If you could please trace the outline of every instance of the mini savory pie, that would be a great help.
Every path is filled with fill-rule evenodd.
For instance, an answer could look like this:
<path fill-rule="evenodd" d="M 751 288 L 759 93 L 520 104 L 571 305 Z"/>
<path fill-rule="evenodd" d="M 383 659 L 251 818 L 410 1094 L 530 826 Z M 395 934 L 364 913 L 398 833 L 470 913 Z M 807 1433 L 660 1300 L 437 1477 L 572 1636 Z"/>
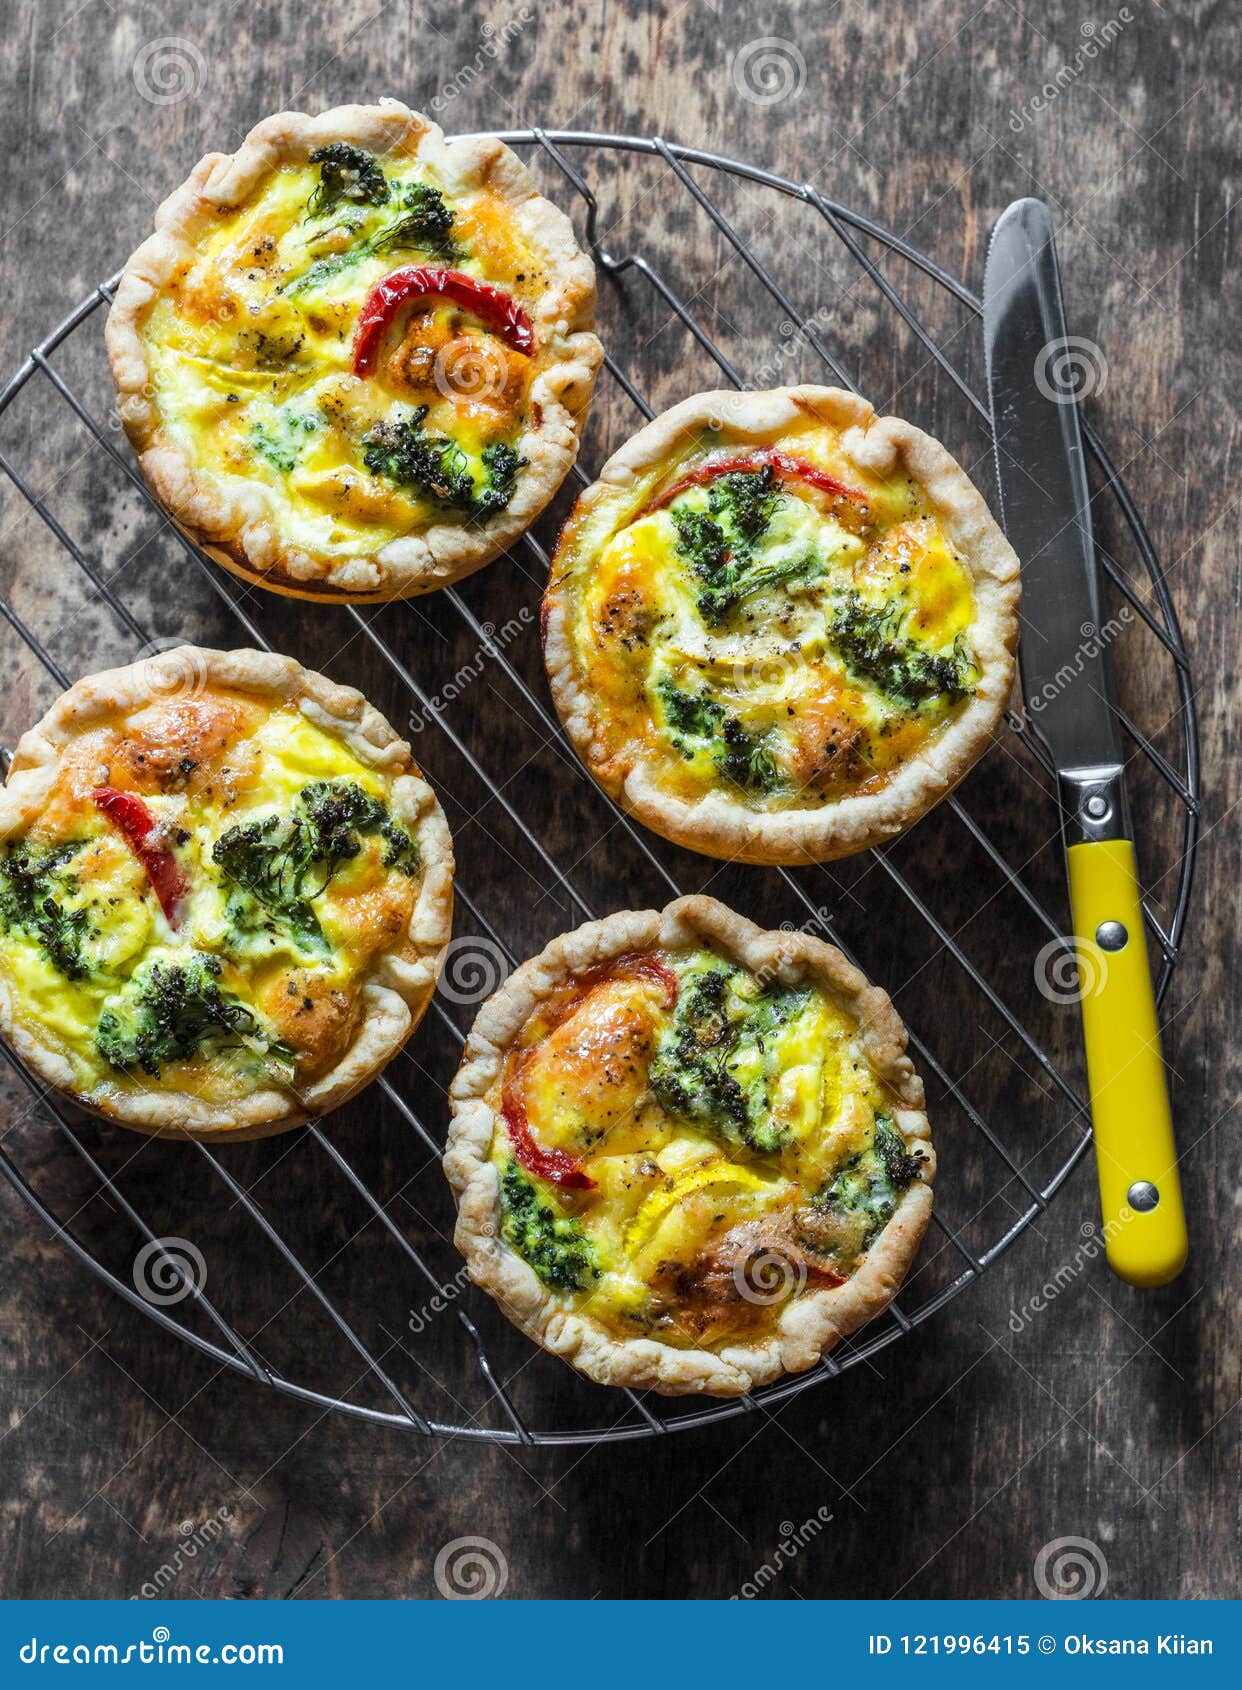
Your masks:
<path fill-rule="evenodd" d="M 537 194 L 532 177 L 505 145 L 487 138 L 446 143 L 438 126 L 393 100 L 311 116 L 285 112 L 259 123 L 234 155 L 209 154 L 156 214 L 156 232 L 130 257 L 108 321 L 107 340 L 124 424 L 151 487 L 179 525 L 220 562 L 246 579 L 299 597 L 364 601 L 419 594 L 460 578 L 494 558 L 537 518 L 571 467 L 603 350 L 593 332 L 595 273 L 563 213 Z"/>
<path fill-rule="evenodd" d="M 278 655 L 186 647 L 80 680 L 21 741 L 0 798 L 0 1026 L 31 1070 L 85 1108 L 143 1132 L 183 1138 L 244 1139 L 280 1132 L 342 1104 L 383 1068 L 422 1017 L 451 931 L 453 856 L 446 820 L 403 741 L 361 695 Z"/>
<path fill-rule="evenodd" d="M 863 399 L 832 388 L 798 387 L 762 393 L 709 393 L 691 398 L 651 423 L 617 452 L 579 500 L 559 539 L 544 604 L 545 655 L 553 696 L 572 743 L 603 789 L 657 833 L 707 854 L 763 864 L 826 860 L 866 848 L 910 825 L 959 781 L 989 742 L 1009 694 L 1018 626 L 1018 562 L 976 489 L 943 447 L 905 421 L 878 417 Z"/>
<path fill-rule="evenodd" d="M 906 1033 L 890 1001 L 833 947 L 798 932 L 766 933 L 709 898 L 696 895 L 656 912 L 622 912 L 563 936 L 514 974 L 479 1013 L 451 1092 L 453 1118 L 444 1164 L 459 1207 L 456 1238 L 473 1278 L 529 1336 L 597 1382 L 677 1394 L 735 1395 L 816 1364 L 825 1350 L 888 1306 L 930 1220 L 934 1165 L 922 1084 L 905 1053 Z"/>

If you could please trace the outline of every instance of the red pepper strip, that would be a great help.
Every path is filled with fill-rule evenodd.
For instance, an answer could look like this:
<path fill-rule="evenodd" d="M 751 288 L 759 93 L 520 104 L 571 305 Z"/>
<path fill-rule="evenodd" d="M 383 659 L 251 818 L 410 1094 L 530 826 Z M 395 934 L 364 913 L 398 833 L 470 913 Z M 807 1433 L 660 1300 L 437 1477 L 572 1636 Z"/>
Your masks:
<path fill-rule="evenodd" d="M 575 1158 L 560 1149 L 546 1149 L 537 1144 L 532 1134 L 524 1104 L 514 1093 L 514 1075 L 506 1075 L 502 1103 L 503 1115 L 516 1158 L 527 1171 L 562 1188 L 589 1190 L 595 1188 L 595 1183 L 581 1168 Z"/>
<path fill-rule="evenodd" d="M 502 1112 L 517 1161 L 529 1172 L 561 1188 L 586 1190 L 595 1189 L 595 1182 L 583 1172 L 577 1160 L 566 1151 L 539 1146 L 533 1136 L 524 1104 L 517 1094 L 517 1084 L 534 1048 L 520 1062 L 508 1061 L 502 1091 Z M 614 978 L 629 975 L 639 975 L 655 981 L 665 989 L 665 1008 L 672 1009 L 676 1003 L 679 986 L 674 971 L 655 956 L 635 953 L 625 955 L 579 977 L 576 983 L 589 990 Z M 573 1010 L 567 1006 L 561 1021 Z"/>
<path fill-rule="evenodd" d="M 153 833 L 159 834 L 159 823 L 144 801 L 135 794 L 97 785 L 91 792 L 96 806 L 118 830 L 143 867 L 170 926 L 177 928 L 179 917 L 179 901 L 189 888 L 172 852 L 166 848 L 149 842 Z"/>
<path fill-rule="evenodd" d="M 505 291 L 454 269 L 424 266 L 399 268 L 380 280 L 369 294 L 358 320 L 353 357 L 354 375 L 365 378 L 373 373 L 384 334 L 402 308 L 414 300 L 439 295 L 472 311 L 502 340 L 519 352 L 530 354 L 534 346 L 534 329 L 524 308 Z"/>
<path fill-rule="evenodd" d="M 770 466 L 781 480 L 799 480 L 833 497 L 845 497 L 865 504 L 869 498 L 866 493 L 843 484 L 813 464 L 775 449 L 763 449 L 755 451 L 722 455 L 705 460 L 652 499 L 639 515 L 644 516 L 663 508 L 690 488 L 710 482 L 726 474 L 756 472 Z"/>

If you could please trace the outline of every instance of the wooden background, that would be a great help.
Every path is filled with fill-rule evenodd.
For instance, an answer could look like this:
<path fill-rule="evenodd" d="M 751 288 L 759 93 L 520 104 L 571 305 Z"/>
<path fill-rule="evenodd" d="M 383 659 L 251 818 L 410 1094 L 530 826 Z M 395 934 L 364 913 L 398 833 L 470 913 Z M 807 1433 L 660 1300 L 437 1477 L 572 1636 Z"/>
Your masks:
<path fill-rule="evenodd" d="M 1238 1218 L 1238 609 L 1236 228 L 1238 23 L 1223 5 L 1145 4 L 1094 12 L 1013 4 L 548 3 L 506 7 L 12 1 L 0 42 L 2 368 L 5 372 L 148 231 L 154 205 L 206 150 L 229 150 L 268 111 L 394 94 L 436 113 L 449 131 L 529 125 L 654 133 L 770 166 L 886 223 L 977 288 L 990 223 L 1013 196 L 1043 194 L 1056 212 L 1072 328 L 1105 350 L 1108 376 L 1087 407 L 1149 517 L 1187 631 L 1204 749 L 1205 826 L 1184 957 L 1164 1009 L 1194 1253 L 1175 1286 L 1141 1293 L 1113 1281 L 1094 1251 L 1091 1163 L 986 1275 L 907 1339 L 781 1407 L 666 1440 L 528 1452 L 420 1438 L 315 1409 L 251 1384 L 167 1335 L 89 1275 L 0 1181 L 4 1596 L 129 1596 L 171 1571 L 171 1596 L 435 1597 L 435 1557 L 461 1537 L 479 1537 L 507 1596 L 727 1596 L 749 1585 L 783 1596 L 1032 1596 L 1039 1552 L 1063 1537 L 1090 1539 L 1110 1597 L 1237 1594 L 1239 1345 L 1233 1249 Z M 1082 1123 L 873 861 L 796 876 L 989 1117 L 1030 1179 L 1047 1180 L 1081 1137 Z M 427 1414 L 497 1424 L 453 1307 L 441 1311 L 307 1135 L 223 1157 Z M 598 911 L 661 899 L 662 881 L 449 605 L 435 600 L 382 613 L 377 626 L 421 681 Z M 209 1293 L 270 1362 L 301 1383 L 383 1405 L 383 1394 L 195 1151 L 137 1140 L 94 1123 L 81 1140 L 155 1229 L 202 1249 Z M 238 642 L 237 624 L 41 375 L 0 420 L 0 447 L 153 638 Z M 703 178 L 869 396 L 938 431 L 990 488 L 985 439 L 965 407 L 813 213 L 748 188 Z M 579 156 L 598 186 L 607 246 L 651 259 L 756 385 L 823 373 L 660 161 Z M 1046 935 L 945 808 L 899 845 L 893 861 L 1074 1078 L 1076 1019 L 1035 990 L 1036 958 Z M 518 953 L 527 955 L 580 914 L 448 740 L 428 726 L 417 743 L 456 833 L 463 885 Z M 7 482 L 0 493 L 0 588 L 71 675 L 134 655 L 138 645 Z M 375 1090 L 330 1123 L 331 1136 L 446 1280 L 457 1271 L 440 1173 Z M 53 1123 L 10 1088 L 3 1148 L 63 1221 L 128 1283 L 139 1238 Z M 969 781 L 962 800 L 1062 920 L 1062 874 L 1047 783 L 1008 736 Z M 722 378 L 647 282 L 633 271 L 601 281 L 601 331 L 657 406 Z M 1023 1191 L 934 1084 L 943 1210 L 976 1253 L 995 1244 L 1023 1208 Z M 400 723 L 411 701 L 344 613 L 258 596 L 245 606 L 271 640 L 365 688 Z M 531 1423 L 611 1425 L 624 1406 L 538 1357 L 471 1293 L 464 1298 Z M 530 618 L 540 590 L 538 564 L 524 548 L 466 586 L 476 616 L 512 633 L 507 654 L 546 703 Z M 1173 758 L 1184 726 L 1167 657 L 1139 623 L 1118 644 L 1123 701 Z M 1166 920 L 1178 885 L 1177 807 L 1137 755 L 1131 762 L 1144 877 Z M 775 924 L 808 916 L 779 877 L 659 849 L 671 873 Z M 437 1134 L 456 1052 L 444 1023 L 430 1015 L 391 1077 Z M 982 351 L 971 319 L 894 258 L 884 269 L 978 384 Z M 56 690 L 7 633 L 0 725 L 9 744 Z M 98 314 L 56 358 L 99 417 L 109 416 Z M 619 388 L 603 383 L 583 456 L 593 466 L 638 420 Z M 915 1309 L 962 1265 L 935 1235 L 902 1299 Z M 1131 575 L 1137 559 L 1105 500 L 1099 536 Z M 539 175 L 581 224 L 582 204 L 545 160 Z M 480 928 L 463 910 L 458 931 L 477 952 Z M 1062 69 L 1044 111 L 1029 103 Z"/>

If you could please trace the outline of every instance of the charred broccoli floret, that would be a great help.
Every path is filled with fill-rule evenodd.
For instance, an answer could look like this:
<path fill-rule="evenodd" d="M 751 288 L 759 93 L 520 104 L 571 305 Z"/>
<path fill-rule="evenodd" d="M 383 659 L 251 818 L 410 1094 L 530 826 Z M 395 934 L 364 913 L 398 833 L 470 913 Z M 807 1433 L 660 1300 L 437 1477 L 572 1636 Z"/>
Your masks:
<path fill-rule="evenodd" d="M 700 740 L 709 750 L 721 773 L 744 790 L 763 793 L 776 792 L 783 784 L 782 773 L 768 750 L 763 737 L 747 730 L 738 718 L 705 690 L 695 694 L 683 691 L 666 675 L 657 684 L 657 692 L 676 747 L 685 750 L 687 740 Z"/>
<path fill-rule="evenodd" d="M 477 483 L 468 456 L 453 439 L 424 430 L 427 406 L 420 406 L 409 416 L 395 422 L 378 424 L 363 437 L 363 461 L 370 472 L 387 478 L 476 521 L 484 521 L 506 507 L 515 491 L 517 474 L 526 463 L 511 446 L 500 442 L 485 447 L 481 455 L 483 479 Z"/>
<path fill-rule="evenodd" d="M 547 1286 L 558 1290 L 581 1291 L 602 1274 L 596 1252 L 576 1221 L 557 1212 L 515 1160 L 509 1159 L 501 1181 L 501 1232 L 503 1238 L 532 1268 Z"/>
<path fill-rule="evenodd" d="M 763 561 L 755 555 L 758 545 L 767 532 L 782 494 L 771 465 L 757 471 L 742 471 L 723 475 L 709 485 L 706 507 L 684 505 L 671 511 L 680 555 L 704 586 L 695 602 L 706 623 L 714 627 L 722 626 L 737 606 L 760 589 L 812 572 L 819 567 L 819 555 L 812 545 Z"/>
<path fill-rule="evenodd" d="M 376 206 L 386 204 L 389 198 L 389 185 L 374 157 L 350 143 L 337 141 L 315 150 L 309 156 L 309 163 L 320 165 L 319 181 L 308 202 L 307 209 L 313 217 L 321 217 L 333 211 L 343 202 Z"/>
<path fill-rule="evenodd" d="M 304 273 L 284 286 L 283 291 L 290 297 L 319 288 L 373 256 L 413 252 L 452 263 L 463 255 L 452 235 L 455 214 L 439 190 L 422 183 L 413 183 L 403 189 L 395 218 L 368 237 L 361 236 L 366 221 L 360 212 L 346 213 L 328 233 L 343 230 L 357 238 L 343 250 L 330 252 L 312 262 Z M 320 231 L 306 244 L 317 245 L 326 231 Z"/>
<path fill-rule="evenodd" d="M 697 975 L 680 991 L 672 1026 L 662 1035 L 649 1070 L 649 1082 L 660 1105 L 670 1114 L 713 1128 L 728 1141 L 762 1152 L 779 1150 L 783 1135 L 772 1113 L 765 1041 L 800 1013 L 810 997 L 808 988 L 779 988 L 748 997 L 731 989 L 740 972 L 722 964 Z M 751 1076 L 744 1085 L 734 1076 L 741 1067 Z"/>
<path fill-rule="evenodd" d="M 457 256 L 457 247 L 451 236 L 455 215 L 439 190 L 426 184 L 417 182 L 407 186 L 402 192 L 401 213 L 396 220 L 379 231 L 368 245 L 371 253 L 417 251 L 447 260 Z"/>
<path fill-rule="evenodd" d="M 412 878 L 418 867 L 417 842 L 394 821 L 386 806 L 351 781 L 315 781 L 302 788 L 290 812 L 263 817 L 231 828 L 216 841 L 211 857 L 235 890 L 229 897 L 229 914 L 235 925 L 245 932 L 273 919 L 306 948 L 325 951 L 328 947 L 313 906 L 343 864 L 360 854 L 364 836 L 378 836 L 384 843 L 383 865 Z"/>
<path fill-rule="evenodd" d="M 867 605 L 855 594 L 847 594 L 835 605 L 831 625 L 832 640 L 849 668 L 862 678 L 873 682 L 896 701 L 915 708 L 940 696 L 955 704 L 974 690 L 974 666 L 972 657 L 961 642 L 950 655 L 934 655 L 899 637 L 900 625 L 905 613 L 902 604 Z"/>
<path fill-rule="evenodd" d="M 166 1063 L 204 1053 L 246 1049 L 287 1082 L 293 1079 L 295 1056 L 292 1048 L 271 1036 L 248 1006 L 220 990 L 221 962 L 209 955 L 193 951 L 184 958 L 154 959 L 143 965 L 101 1011 L 94 1040 L 100 1057 L 122 1073 L 138 1069 L 156 1078 Z"/>
<path fill-rule="evenodd" d="M 24 841 L 9 847 L 0 858 L 0 923 L 6 932 L 20 932 L 37 941 L 49 960 L 69 980 L 81 980 L 89 971 L 82 949 L 89 919 L 87 910 L 67 910 L 62 901 L 76 890 L 76 878 L 67 868 L 81 848 L 80 843 L 63 843 L 43 849 Z"/>
<path fill-rule="evenodd" d="M 888 1115 L 876 1115 L 871 1142 L 849 1159 L 838 1171 L 831 1182 L 813 1200 L 814 1207 L 857 1222 L 857 1251 L 865 1251 L 892 1217 L 901 1194 L 921 1175 L 922 1160 L 908 1150 L 904 1139 Z"/>

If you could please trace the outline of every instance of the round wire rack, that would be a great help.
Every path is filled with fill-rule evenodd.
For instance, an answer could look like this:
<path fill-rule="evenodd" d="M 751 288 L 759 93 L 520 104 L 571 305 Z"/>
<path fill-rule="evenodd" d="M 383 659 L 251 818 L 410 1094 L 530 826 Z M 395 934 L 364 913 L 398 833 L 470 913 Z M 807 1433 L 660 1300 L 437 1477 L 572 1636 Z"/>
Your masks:
<path fill-rule="evenodd" d="M 943 1166 L 932 1230 L 899 1302 L 810 1371 L 733 1402 L 668 1401 L 590 1385 L 525 1342 L 467 1282 L 451 1247 L 451 1213 L 438 1165 L 447 1113 L 442 1094 L 464 1037 L 462 980 L 440 992 L 411 1048 L 358 1103 L 285 1139 L 227 1149 L 136 1139 L 74 1112 L 2 1046 L 10 1075 L 0 1169 L 63 1246 L 131 1305 L 226 1369 L 315 1406 L 422 1433 L 530 1445 L 640 1438 L 708 1425 L 785 1399 L 874 1357 L 969 1287 L 1054 1198 L 1091 1143 L 1074 1002 L 1060 986 L 1068 957 L 1056 788 L 1046 755 L 1016 708 L 978 772 L 902 840 L 844 864 L 805 870 L 725 870 L 650 838 L 598 792 L 564 745 L 542 689 L 533 611 L 549 560 L 539 529 L 462 591 L 382 610 L 299 606 L 244 587 L 205 558 L 152 501 L 116 425 L 99 330 L 117 277 L 97 288 L 32 350 L 0 392 L 0 465 L 17 513 L 40 519 L 19 547 L 0 548 L 0 614 L 15 638 L 2 727 L 9 740 L 73 675 L 187 639 L 285 648 L 358 684 L 420 732 L 420 762 L 453 810 L 466 947 L 502 973 L 552 935 L 529 935 L 533 909 L 560 928 L 620 905 L 677 896 L 695 879 L 759 919 L 822 932 L 895 993 L 926 1083 Z M 653 138 L 534 129 L 504 133 L 561 196 L 573 190 L 598 267 L 606 370 L 570 493 L 591 481 L 591 465 L 655 410 L 644 381 L 662 385 L 661 403 L 722 381 L 738 389 L 815 378 L 891 396 L 988 478 L 992 452 L 987 410 L 976 392 L 979 300 L 959 280 L 907 242 L 810 187 L 738 161 Z M 1198 831 L 1199 767 L 1192 675 L 1161 564 L 1129 489 L 1090 427 L 1098 553 L 1112 602 L 1124 733 L 1161 1001 L 1173 976 L 1185 925 Z M 542 757 L 551 775 L 524 781 L 519 809 L 514 772 Z M 492 698 L 486 729 L 473 720 L 472 697 Z"/>

